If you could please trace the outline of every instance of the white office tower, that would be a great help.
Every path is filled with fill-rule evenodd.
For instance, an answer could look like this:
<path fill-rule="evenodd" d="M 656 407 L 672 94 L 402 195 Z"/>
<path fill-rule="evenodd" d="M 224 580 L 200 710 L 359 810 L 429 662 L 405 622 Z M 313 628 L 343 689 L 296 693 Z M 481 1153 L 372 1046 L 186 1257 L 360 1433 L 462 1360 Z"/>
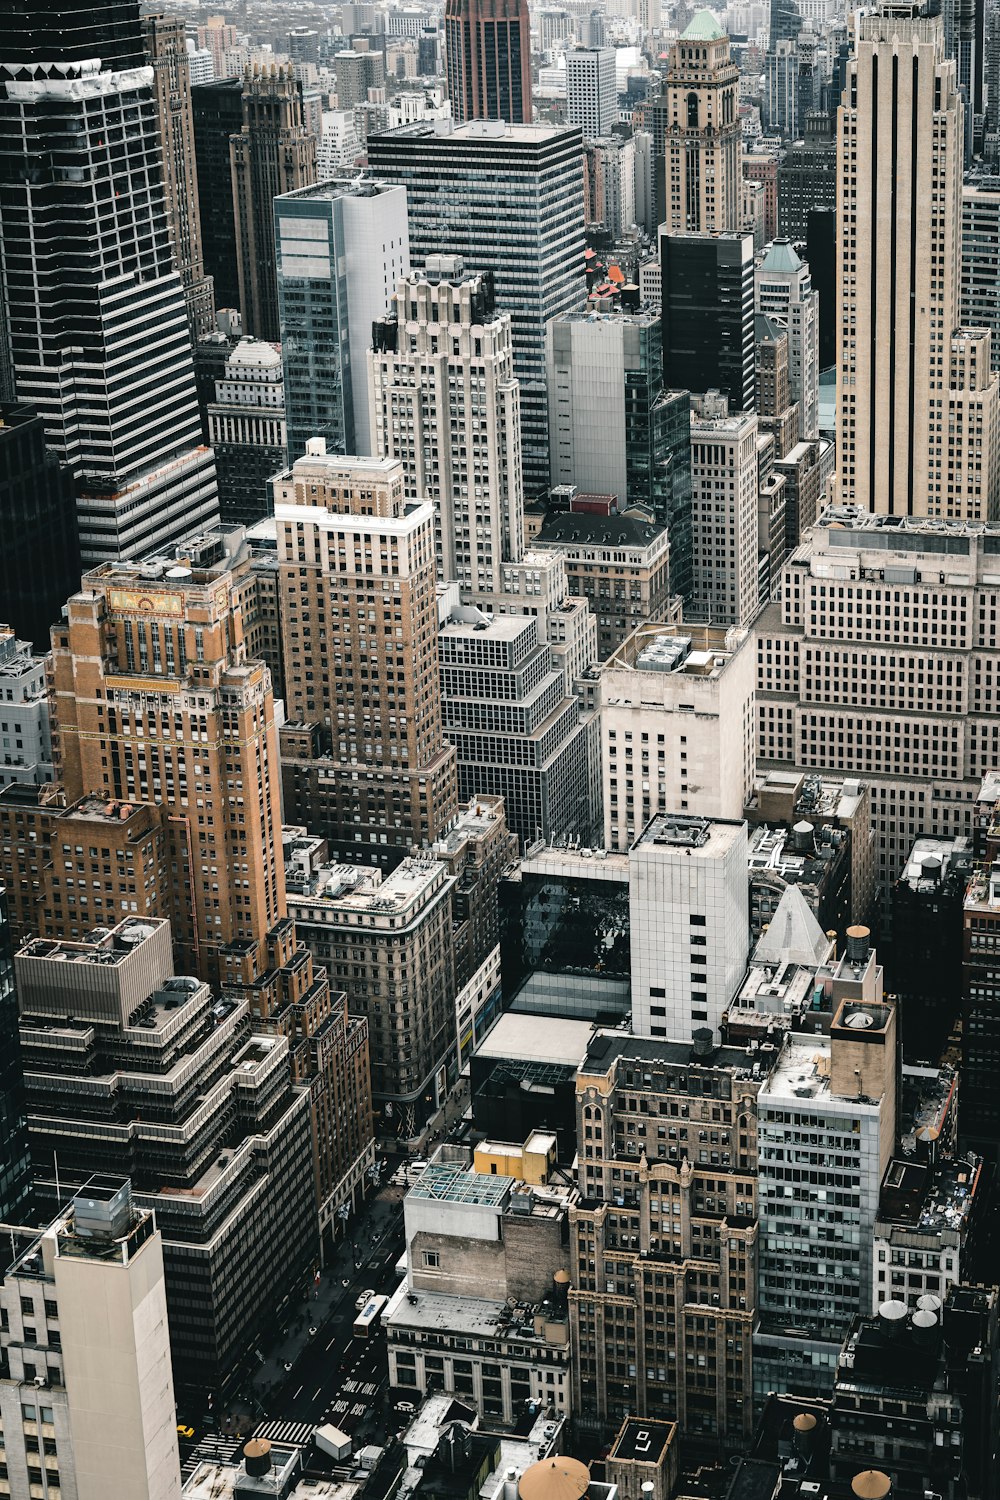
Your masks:
<path fill-rule="evenodd" d="M 754 1393 L 759 1403 L 773 1390 L 805 1395 L 830 1394 L 840 1345 L 855 1315 L 870 1313 L 873 1290 L 873 1239 L 883 1177 L 894 1150 L 897 1112 L 896 1010 L 883 996 L 883 978 L 865 928 L 851 928 L 844 958 L 815 966 L 814 983 L 824 1009 L 834 1012 L 829 1035 L 788 1031 L 778 1061 L 758 1097 L 759 1222 L 758 1303 L 759 1324 L 754 1337 Z"/>
<path fill-rule="evenodd" d="M 802 439 L 811 440 L 819 437 L 819 293 L 813 289 L 809 267 L 798 255 L 789 239 L 778 238 L 769 245 L 755 268 L 755 312 L 766 316 L 787 332 L 789 384 L 793 399 L 799 404 Z"/>
<path fill-rule="evenodd" d="M 629 893 L 632 993 L 632 1027 L 635 1035 L 687 1041 L 701 1028 L 716 1030 L 744 976 L 749 945 L 748 841 L 746 823 L 663 813 L 652 819 L 629 852 Z"/>
<path fill-rule="evenodd" d="M 339 170 L 350 168 L 364 149 L 357 131 L 353 110 L 323 111 L 322 122 L 322 132 L 317 143 L 317 180 L 323 182 Z"/>
<path fill-rule="evenodd" d="M 566 91 L 568 124 L 580 127 L 585 139 L 607 136 L 618 119 L 618 110 L 615 49 L 601 47 L 580 47 L 566 52 Z"/>
<path fill-rule="evenodd" d="M 840 499 L 883 514 L 992 519 L 998 510 L 997 425 L 998 379 L 990 367 L 989 337 L 959 331 L 963 122 L 954 61 L 945 57 L 943 21 L 914 4 L 887 3 L 860 19 L 838 120 L 838 243 L 837 450 Z"/>
<path fill-rule="evenodd" d="M 0 289 L 5 305 L 9 357 L 18 399 L 35 407 L 44 420 L 47 440 L 75 477 L 83 565 L 158 552 L 218 521 L 214 459 L 202 438 L 183 285 L 175 266 L 163 181 L 163 164 L 152 68 L 130 65 L 131 58 L 87 56 L 68 22 L 61 35 L 48 30 L 36 56 L 4 66 L 18 40 L 16 25 L 0 41 L 0 174 L 4 182 L 0 232 Z"/>
<path fill-rule="evenodd" d="M 693 588 L 685 616 L 719 626 L 751 624 L 758 608 L 758 416 L 752 412 L 728 413 L 725 399 L 712 392 L 697 401 L 691 420 Z"/>
<path fill-rule="evenodd" d="M 4 1492 L 18 1500 L 59 1495 L 77 1500 L 105 1500 L 114 1495 L 136 1500 L 178 1500 L 181 1485 L 161 1239 L 153 1213 L 133 1206 L 129 1180 L 99 1176 L 89 1179 L 45 1231 L 9 1230 L 14 1257 L 0 1287 L 3 1321 L 0 1339 L 6 1372 L 0 1379 L 0 1410 L 4 1448 Z"/>
<path fill-rule="evenodd" d="M 754 776 L 753 731 L 754 660 L 746 631 L 649 624 L 638 628 L 599 669 L 605 849 L 627 850 L 653 816 L 688 812 L 707 818 L 740 819 L 749 796 Z"/>
<path fill-rule="evenodd" d="M 523 503 L 519 386 L 513 372 L 510 316 L 497 310 L 492 276 L 488 273 L 464 276 L 460 257 L 428 256 L 424 272 L 398 281 L 392 316 L 375 325 L 369 363 L 369 386 L 375 448 L 379 456 L 402 460 L 407 498 L 431 500 L 435 507 L 439 578 L 458 583 L 463 595 L 498 592 L 502 562 L 520 560 L 523 548 Z"/>

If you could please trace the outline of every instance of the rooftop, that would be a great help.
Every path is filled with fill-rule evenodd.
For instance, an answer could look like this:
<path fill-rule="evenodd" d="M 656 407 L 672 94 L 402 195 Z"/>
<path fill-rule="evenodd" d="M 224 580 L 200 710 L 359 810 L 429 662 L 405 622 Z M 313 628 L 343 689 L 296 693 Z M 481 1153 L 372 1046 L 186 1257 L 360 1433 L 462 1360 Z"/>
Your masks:
<path fill-rule="evenodd" d="M 971 871 L 973 857 L 970 840 L 963 836 L 941 838 L 923 835 L 915 839 L 900 880 L 916 892 L 929 895 L 938 891 L 950 877 L 964 879 Z"/>
<path fill-rule="evenodd" d="M 408 1291 L 408 1282 L 403 1281 L 391 1300 L 381 1319 L 391 1336 L 395 1328 L 435 1331 L 521 1344 L 554 1347 L 542 1332 L 535 1332 L 532 1307 L 527 1304 L 512 1309 L 506 1301 L 425 1291 Z"/>
<path fill-rule="evenodd" d="M 746 825 L 740 821 L 708 818 L 692 815 L 667 813 L 654 816 L 632 844 L 632 852 L 653 846 L 681 850 L 696 858 L 714 860 L 725 854 L 745 835 Z"/>
<path fill-rule="evenodd" d="M 680 34 L 679 40 L 685 42 L 706 42 L 719 40 L 725 37 L 726 33 L 712 13 L 706 9 L 696 12 L 684 31 Z"/>
<path fill-rule="evenodd" d="M 442 143 L 449 141 L 464 144 L 487 145 L 501 141 L 506 144 L 525 145 L 539 145 L 564 137 L 579 136 L 579 128 L 538 123 L 534 124 L 517 124 L 496 120 L 473 120 L 454 126 L 451 121 L 418 120 L 381 133 L 377 140 L 387 142 L 395 138 L 418 137 L 432 137 Z"/>
<path fill-rule="evenodd" d="M 955 519 L 942 519 L 914 516 L 894 516 L 873 513 L 856 506 L 843 504 L 838 506 L 829 506 L 821 513 L 817 524 L 832 532 L 865 533 L 865 540 L 857 545 L 882 546 L 891 543 L 892 533 L 931 538 L 937 536 L 954 540 L 979 536 L 1000 537 L 1000 523 Z"/>
<path fill-rule="evenodd" d="M 607 660 L 604 669 L 625 667 L 636 670 L 677 674 L 687 677 L 713 680 L 718 678 L 747 637 L 747 631 L 736 627 L 716 627 L 688 624 L 681 626 L 646 624 L 638 627 Z"/>
<path fill-rule="evenodd" d="M 336 908 L 338 912 L 395 915 L 404 914 L 453 879 L 442 864 L 426 856 L 419 858 L 407 858 L 385 878 L 377 867 L 331 864 L 312 871 L 296 864 L 287 868 L 289 896 L 300 910 L 304 903 L 321 903 Z"/>
<path fill-rule="evenodd" d="M 534 544 L 580 544 L 592 546 L 645 548 L 665 534 L 665 527 L 630 516 L 597 514 L 576 510 L 572 512 L 547 513 L 545 522 L 534 540 Z"/>
<path fill-rule="evenodd" d="M 776 238 L 767 248 L 760 262 L 758 269 L 769 274 L 784 274 L 796 272 L 802 268 L 802 262 L 790 240 L 783 238 Z"/>
<path fill-rule="evenodd" d="M 410 1197 L 416 1200 L 431 1200 L 487 1207 L 503 1207 L 517 1179 L 497 1174 L 484 1174 L 469 1170 L 463 1163 L 431 1163 L 424 1171 L 417 1182 L 410 1190 Z"/>
<path fill-rule="evenodd" d="M 506 1058 L 523 1061 L 533 1061 L 576 1069 L 586 1054 L 594 1029 L 591 1022 L 552 1016 L 543 1016 L 507 1011 L 500 1016 L 475 1052 L 480 1058 Z"/>
<path fill-rule="evenodd" d="M 970 1153 L 965 1157 L 943 1159 L 936 1166 L 897 1158 L 890 1161 L 883 1180 L 877 1220 L 884 1234 L 892 1226 L 935 1236 L 948 1229 L 961 1237 L 966 1233 L 983 1173 L 982 1159 Z"/>
<path fill-rule="evenodd" d="M 100 966 L 119 965 L 125 962 L 141 943 L 158 929 L 170 925 L 163 919 L 129 917 L 111 929 L 96 928 L 80 942 L 68 942 L 39 938 L 29 939 L 19 951 L 19 958 L 42 959 L 53 962 L 70 962 Z"/>
<path fill-rule="evenodd" d="M 830 956 L 831 943 L 822 930 L 800 889 L 794 884 L 788 884 L 766 930 L 762 933 L 753 956 L 755 964 L 782 966 L 788 963 L 819 965 Z"/>
<path fill-rule="evenodd" d="M 610 1460 L 656 1463 L 661 1459 L 666 1449 L 677 1439 L 677 1423 L 648 1418 L 626 1418 L 608 1456 Z"/>

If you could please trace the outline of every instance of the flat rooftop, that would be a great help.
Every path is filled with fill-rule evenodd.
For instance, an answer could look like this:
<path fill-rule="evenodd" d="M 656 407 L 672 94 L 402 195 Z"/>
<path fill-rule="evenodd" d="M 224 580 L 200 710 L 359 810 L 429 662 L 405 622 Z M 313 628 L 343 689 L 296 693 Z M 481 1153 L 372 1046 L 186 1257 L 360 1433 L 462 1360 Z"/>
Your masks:
<path fill-rule="evenodd" d="M 629 877 L 627 853 L 582 847 L 568 848 L 538 843 L 530 845 L 520 862 L 520 873 L 522 878 L 533 875 L 561 879 L 607 880 L 627 884 Z"/>
<path fill-rule="evenodd" d="M 932 1168 L 919 1163 L 894 1158 L 887 1168 L 881 1191 L 878 1220 L 883 1227 L 895 1226 L 909 1231 L 936 1236 L 947 1229 L 962 1237 L 966 1231 L 982 1176 L 982 1159 L 972 1156 L 963 1158 L 946 1158 Z"/>
<path fill-rule="evenodd" d="M 817 1101 L 830 1099 L 830 1045 L 828 1040 L 817 1036 L 801 1037 L 789 1033 L 762 1094 L 783 1098 L 788 1097 Z"/>
<path fill-rule="evenodd" d="M 383 140 L 401 137 L 430 137 L 437 141 L 454 141 L 487 145 L 492 141 L 527 145 L 540 144 L 579 132 L 577 127 L 543 124 L 517 124 L 495 120 L 477 120 L 438 129 L 451 122 L 415 121 L 382 133 L 378 139 Z"/>
<path fill-rule="evenodd" d="M 97 928 L 82 941 L 66 942 L 41 938 L 31 939 L 22 946 L 18 956 L 55 962 L 69 962 L 105 966 L 122 964 L 138 946 L 158 928 L 168 925 L 164 919 L 151 918 L 128 918 L 112 929 Z"/>
<path fill-rule="evenodd" d="M 929 538 L 936 535 L 957 538 L 980 536 L 1000 536 L 1000 523 L 914 516 L 891 516 L 872 513 L 859 507 L 848 505 L 828 506 L 821 514 L 818 521 L 819 526 L 850 532 L 864 532 L 867 540 L 879 536 L 890 541 L 893 533 L 916 535 Z"/>
<path fill-rule="evenodd" d="M 432 859 L 407 858 L 384 879 L 377 868 L 340 865 L 327 865 L 294 881 L 299 871 L 293 866 L 293 882 L 299 889 L 289 888 L 289 895 L 296 902 L 326 903 L 346 913 L 399 914 L 451 879 L 443 865 Z"/>
<path fill-rule="evenodd" d="M 564 1348 L 568 1358 L 568 1346 L 553 1345 L 534 1331 L 531 1308 L 513 1309 L 505 1301 L 424 1291 L 409 1291 L 405 1280 L 384 1312 L 382 1322 L 391 1332 L 395 1327 L 429 1332 L 434 1331 L 520 1344 L 530 1343 L 552 1349 Z"/>
<path fill-rule="evenodd" d="M 645 624 L 638 627 L 607 660 L 603 669 L 623 667 L 647 671 L 657 671 L 711 680 L 718 678 L 730 660 L 747 639 L 747 631 L 737 627 L 718 627 L 689 624 L 679 625 Z"/>
<path fill-rule="evenodd" d="M 971 872 L 973 857 L 970 841 L 964 836 L 946 838 L 923 835 L 914 840 L 901 879 L 915 892 L 931 895 L 938 890 L 950 875 Z"/>
<path fill-rule="evenodd" d="M 652 1419 L 628 1418 L 623 1424 L 608 1455 L 609 1459 L 654 1464 L 658 1462 L 669 1445 L 676 1440 L 677 1423 Z"/>
<path fill-rule="evenodd" d="M 498 1058 L 555 1065 L 575 1069 L 585 1056 L 594 1028 L 592 1022 L 552 1016 L 543 1016 L 509 1011 L 502 1014 L 476 1050 L 476 1055 L 483 1058 Z"/>
<path fill-rule="evenodd" d="M 705 818 L 692 815 L 667 813 L 654 816 L 635 840 L 631 850 L 653 847 L 665 848 L 684 853 L 698 859 L 715 860 L 723 855 L 745 836 L 746 825 L 739 821 Z"/>

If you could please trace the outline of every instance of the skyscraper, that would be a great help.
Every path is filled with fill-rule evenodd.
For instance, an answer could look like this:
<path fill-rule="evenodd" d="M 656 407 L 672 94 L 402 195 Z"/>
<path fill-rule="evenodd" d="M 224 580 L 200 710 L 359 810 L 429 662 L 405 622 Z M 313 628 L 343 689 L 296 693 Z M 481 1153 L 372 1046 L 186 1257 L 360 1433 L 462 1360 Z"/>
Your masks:
<path fill-rule="evenodd" d="M 665 385 L 701 393 L 714 388 L 727 397 L 731 413 L 751 408 L 754 400 L 754 290 L 753 237 L 749 233 L 661 233 L 662 300 L 661 309 Z"/>
<path fill-rule="evenodd" d="M 144 66 L 146 59 L 137 0 L 101 0 L 84 8 L 72 3 L 37 3 L 33 0 L 9 0 L 4 9 L 3 60 L 20 66 L 32 66 L 48 58 L 58 58 L 64 62 L 79 63 L 99 57 L 106 68 L 115 70 Z"/>
<path fill-rule="evenodd" d="M 498 308 L 511 316 L 515 376 L 520 384 L 523 476 L 527 495 L 539 495 L 549 484 L 548 414 L 545 372 L 545 327 L 548 319 L 582 304 L 585 299 L 582 138 L 578 129 L 538 125 L 503 126 L 477 121 L 438 135 L 434 122 L 420 122 L 370 138 L 368 148 L 370 169 L 376 178 L 407 188 L 411 264 L 422 271 L 428 255 L 443 253 L 461 257 L 466 273 L 493 272 Z"/>
<path fill-rule="evenodd" d="M 618 119 L 616 71 L 616 57 L 614 48 L 578 47 L 566 52 L 566 91 L 568 123 L 581 129 L 585 138 L 594 138 L 608 136 Z"/>
<path fill-rule="evenodd" d="M 403 462 L 407 498 L 434 504 L 438 573 L 445 581 L 457 581 L 465 594 L 500 590 L 500 562 L 519 560 L 523 549 L 523 498 L 518 380 L 514 377 L 509 316 L 496 309 L 493 276 L 466 276 L 457 257 L 429 257 L 424 274 L 399 280 L 391 318 L 374 325 L 374 349 L 369 358 L 373 428 L 377 453 Z"/>
<path fill-rule="evenodd" d="M 290 817 L 329 839 L 341 857 L 397 863 L 411 846 L 428 846 L 446 828 L 457 810 L 455 752 L 442 737 L 438 659 L 433 506 L 405 498 L 403 466 L 398 460 L 327 456 L 322 438 L 310 439 L 307 454 L 274 484 L 281 580 L 288 725 L 282 735 L 285 806 Z"/>
<path fill-rule="evenodd" d="M 207 408 L 210 442 L 216 457 L 221 524 L 250 526 L 271 512 L 269 480 L 286 466 L 286 450 L 281 351 L 273 345 L 248 338 L 240 341 L 228 356 L 223 373 L 215 384 L 215 399 Z"/>
<path fill-rule="evenodd" d="M 447 82 L 454 120 L 462 122 L 479 119 L 501 120 L 515 124 L 532 122 L 530 21 L 527 0 L 447 0 L 445 11 L 445 54 Z"/>
<path fill-rule="evenodd" d="M 162 1239 L 152 1209 L 135 1206 L 128 1178 L 91 1176 L 43 1232 L 19 1231 L 14 1240 L 15 1260 L 0 1284 L 4 1376 L 0 1382 L 0 1414 L 5 1436 L 5 1478 L 9 1495 L 61 1492 L 92 1500 L 112 1492 L 142 1500 L 179 1500 L 181 1483 L 174 1387 L 170 1357 Z M 109 1440 L 93 1441 L 101 1429 Z"/>
<path fill-rule="evenodd" d="M 214 300 L 211 279 L 204 274 L 191 92 L 191 73 L 186 41 L 186 30 L 182 19 L 149 13 L 143 17 L 144 35 L 154 74 L 154 86 L 163 151 L 165 196 L 177 268 L 181 277 L 192 341 L 214 329 Z"/>
<path fill-rule="evenodd" d="M 586 494 L 615 494 L 620 510 L 635 504 L 651 508 L 659 522 L 670 525 L 672 548 L 674 524 L 683 525 L 671 502 L 678 439 L 689 450 L 689 432 L 671 420 L 675 393 L 664 391 L 660 316 L 649 307 L 634 311 L 570 312 L 550 321 L 547 332 L 547 370 L 552 451 L 551 478 L 553 485 L 575 484 Z"/>
<path fill-rule="evenodd" d="M 4 617 L 16 635 L 32 642 L 40 653 L 48 650 L 48 630 L 58 618 L 66 599 L 80 584 L 79 542 L 73 476 L 46 446 L 43 422 L 29 406 L 0 406 L 0 511 L 4 524 L 4 544 L 0 552 L 0 592 Z M 38 566 L 43 555 L 46 566 Z"/>
<path fill-rule="evenodd" d="M 270 70 L 248 69 L 244 77 L 242 96 L 243 123 L 239 134 L 230 138 L 230 149 L 240 303 L 245 330 L 257 338 L 276 343 L 280 336 L 273 204 L 275 197 L 316 182 L 316 139 L 304 125 L 301 87 L 290 64 L 288 68 L 271 65 Z"/>
<path fill-rule="evenodd" d="M 958 328 L 961 239 L 962 119 L 954 62 L 945 58 L 942 19 L 907 4 L 886 3 L 862 20 L 838 120 L 838 249 L 839 325 L 837 369 L 837 448 L 841 497 L 864 508 L 889 514 L 988 519 L 996 514 L 997 377 L 990 374 L 988 353 L 956 333 Z M 978 452 L 971 466 L 964 446 L 969 440 Z M 903 46 L 910 66 L 899 66 Z"/>
<path fill-rule="evenodd" d="M 215 981 L 221 973 L 223 950 L 233 942 L 262 950 L 267 932 L 286 914 L 281 846 L 276 722 L 270 674 L 262 662 L 248 660 L 239 568 L 206 539 L 204 558 L 189 545 L 182 559 L 172 557 L 128 569 L 104 567 L 85 575 L 83 590 L 69 600 L 67 621 L 54 632 L 54 714 L 58 728 L 59 776 L 70 800 L 98 790 L 111 802 L 162 802 L 171 809 L 172 857 L 177 861 L 177 900 L 172 913 L 175 944 L 193 970 Z"/>
<path fill-rule="evenodd" d="M 368 357 L 373 323 L 387 314 L 398 278 L 408 272 L 410 264 L 405 191 L 354 172 L 341 172 L 324 182 L 279 196 L 274 203 L 278 299 L 290 463 L 303 456 L 309 438 L 322 437 L 329 453 L 366 454 L 377 452 L 369 405 Z"/>
<path fill-rule="evenodd" d="M 802 438 L 813 439 L 819 436 L 819 294 L 813 289 L 808 265 L 803 262 L 790 241 L 778 238 L 768 247 L 755 270 L 755 309 L 788 332 L 788 381 L 793 399 L 799 403 Z"/>
<path fill-rule="evenodd" d="M 91 11 L 23 13 L 5 28 L 3 56 L 18 62 L 18 77 L 9 69 L 0 85 L 0 173 L 4 202 L 0 233 L 10 355 L 18 399 L 37 407 L 50 444 L 72 470 L 76 481 L 82 555 L 85 562 L 146 552 L 214 519 L 217 512 L 213 456 L 202 445 L 182 284 L 175 268 L 164 191 L 162 157 L 152 72 L 132 55 L 133 44 L 142 47 L 136 0 L 130 5 L 97 7 L 107 24 L 95 28 Z M 104 42 L 109 50 L 106 62 L 93 50 Z"/>
<path fill-rule="evenodd" d="M 215 309 L 239 309 L 240 297 L 236 243 L 237 237 L 229 137 L 240 132 L 243 124 L 242 78 L 217 76 L 212 81 L 192 86 L 191 94 L 201 230 L 205 272 L 213 281 Z"/>
<path fill-rule="evenodd" d="M 743 411 L 728 415 L 717 397 L 706 397 L 691 418 L 693 579 L 691 596 L 686 602 L 685 616 L 719 625 L 750 626 L 758 606 L 757 560 L 758 424 L 756 413 Z"/>
<path fill-rule="evenodd" d="M 668 112 L 664 145 L 666 165 L 665 223 L 669 231 L 734 231 L 740 226 L 741 134 L 737 104 L 739 70 L 731 58 L 729 39 L 710 12 L 700 11 L 672 46 L 665 89 Z"/>

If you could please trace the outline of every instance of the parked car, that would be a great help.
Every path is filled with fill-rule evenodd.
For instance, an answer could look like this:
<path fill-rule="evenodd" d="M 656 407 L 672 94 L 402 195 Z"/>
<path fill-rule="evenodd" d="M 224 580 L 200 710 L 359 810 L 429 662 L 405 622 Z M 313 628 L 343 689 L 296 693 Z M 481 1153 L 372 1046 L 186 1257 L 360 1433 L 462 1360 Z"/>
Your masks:
<path fill-rule="evenodd" d="M 375 1295 L 375 1289 L 368 1289 L 360 1293 L 356 1299 L 355 1304 L 356 1311 L 361 1312 L 367 1304 Z"/>

